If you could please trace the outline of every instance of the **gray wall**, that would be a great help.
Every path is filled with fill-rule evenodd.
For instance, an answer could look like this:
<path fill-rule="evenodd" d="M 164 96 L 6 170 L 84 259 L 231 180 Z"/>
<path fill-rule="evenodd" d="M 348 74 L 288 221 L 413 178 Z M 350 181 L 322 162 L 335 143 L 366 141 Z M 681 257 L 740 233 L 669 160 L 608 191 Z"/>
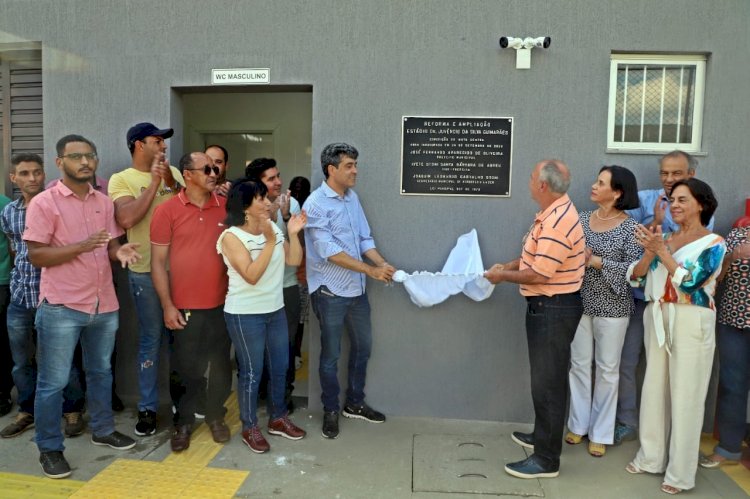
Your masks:
<path fill-rule="evenodd" d="M 344 140 L 361 149 L 358 188 L 380 248 L 391 262 L 407 271 L 440 269 L 458 234 L 477 228 L 486 266 L 518 256 L 521 239 L 537 209 L 525 192 L 530 167 L 542 157 L 559 157 L 568 162 L 575 176 L 571 194 L 581 210 L 589 208 L 588 189 L 600 164 L 620 163 L 635 170 L 643 186 L 657 186 L 656 155 L 606 154 L 606 124 L 611 50 L 708 52 L 703 145 L 699 175 L 715 187 L 721 202 L 716 227 L 722 233 L 740 213 L 750 190 L 744 147 L 750 115 L 747 92 L 750 70 L 748 31 L 750 4 L 743 0 L 625 0 L 617 2 L 528 0 L 300 1 L 126 1 L 4 1 L 0 6 L 0 43 L 31 39 L 43 43 L 45 136 L 49 162 L 55 140 L 67 132 L 80 132 L 96 141 L 103 155 L 102 169 L 109 174 L 130 163 L 123 134 L 132 123 L 147 120 L 163 125 L 183 121 L 172 87 L 210 85 L 210 68 L 269 67 L 274 85 L 311 85 L 313 89 L 313 159 L 326 143 Z M 500 286 L 488 301 L 477 304 L 460 296 L 432 309 L 422 310 L 411 305 L 403 288 L 370 283 L 375 347 L 369 369 L 368 400 L 388 414 L 530 421 L 532 415 L 523 319 L 524 303 L 514 285 Z M 503 199 L 399 196 L 400 126 L 402 115 L 514 116 L 512 198 Z M 552 36 L 552 48 L 533 51 L 531 70 L 516 70 L 514 51 L 498 49 L 499 35 Z M 180 131 L 171 144 L 173 162 L 183 139 Z M 311 378 L 312 405 L 318 406 L 315 372 Z M 312 161 L 313 184 L 321 181 L 319 165 Z M 122 313 L 133 314 L 127 303 Z"/>

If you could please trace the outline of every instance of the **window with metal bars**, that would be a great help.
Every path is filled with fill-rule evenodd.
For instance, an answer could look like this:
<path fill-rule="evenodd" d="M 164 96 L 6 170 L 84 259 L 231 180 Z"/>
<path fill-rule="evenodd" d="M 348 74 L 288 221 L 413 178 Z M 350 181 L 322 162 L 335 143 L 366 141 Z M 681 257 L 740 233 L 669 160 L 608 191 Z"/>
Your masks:
<path fill-rule="evenodd" d="M 610 84 L 607 146 L 609 150 L 638 152 L 667 151 L 679 149 L 691 152 L 701 152 L 702 116 L 706 58 L 702 55 L 618 54 L 611 54 Z"/>

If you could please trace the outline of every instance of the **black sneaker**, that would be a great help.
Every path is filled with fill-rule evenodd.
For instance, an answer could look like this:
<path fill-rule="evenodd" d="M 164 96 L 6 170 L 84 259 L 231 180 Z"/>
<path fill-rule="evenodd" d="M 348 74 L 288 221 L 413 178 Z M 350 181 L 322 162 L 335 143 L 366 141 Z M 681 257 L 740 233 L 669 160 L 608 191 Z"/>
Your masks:
<path fill-rule="evenodd" d="M 71 470 L 69 465 L 61 451 L 51 451 L 47 452 L 42 452 L 40 455 L 39 461 L 45 476 L 54 479 L 60 479 L 65 478 L 71 475 Z"/>
<path fill-rule="evenodd" d="M 525 433 L 514 431 L 511 436 L 511 438 L 514 442 L 523 447 L 533 450 L 534 448 L 534 433 Z"/>
<path fill-rule="evenodd" d="M 356 406 L 348 404 L 345 406 L 342 412 L 343 416 L 349 418 L 361 419 L 373 423 L 383 423 L 386 419 L 385 415 L 373 409 L 363 402 L 362 404 Z"/>
<path fill-rule="evenodd" d="M 96 445 L 107 446 L 113 449 L 120 450 L 127 450 L 133 448 L 136 444 L 135 440 L 117 431 L 115 431 L 108 435 L 99 437 L 92 435 L 91 442 Z"/>
<path fill-rule="evenodd" d="M 339 435 L 338 414 L 335 410 L 330 412 L 325 412 L 324 417 L 322 429 L 322 433 L 325 438 L 334 439 Z"/>
<path fill-rule="evenodd" d="M 156 412 L 149 410 L 144 411 L 138 411 L 138 420 L 135 427 L 134 433 L 139 436 L 144 436 L 153 435 L 156 431 Z"/>

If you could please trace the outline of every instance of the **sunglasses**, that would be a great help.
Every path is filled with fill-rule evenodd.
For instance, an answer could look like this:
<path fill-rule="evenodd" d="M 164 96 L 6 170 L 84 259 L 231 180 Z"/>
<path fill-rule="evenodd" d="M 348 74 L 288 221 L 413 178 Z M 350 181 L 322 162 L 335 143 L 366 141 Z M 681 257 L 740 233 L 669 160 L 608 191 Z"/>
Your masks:
<path fill-rule="evenodd" d="M 202 168 L 190 168 L 185 170 L 194 171 L 201 171 L 201 169 L 206 176 L 210 175 L 212 171 L 218 177 L 220 173 L 220 169 L 216 166 L 212 166 L 206 165 Z"/>

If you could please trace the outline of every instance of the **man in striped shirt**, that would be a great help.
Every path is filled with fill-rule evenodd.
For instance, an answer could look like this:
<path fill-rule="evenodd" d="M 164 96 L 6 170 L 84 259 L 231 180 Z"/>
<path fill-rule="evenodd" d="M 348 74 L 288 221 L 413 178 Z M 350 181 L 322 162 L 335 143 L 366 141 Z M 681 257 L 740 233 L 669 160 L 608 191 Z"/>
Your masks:
<path fill-rule="evenodd" d="M 530 363 L 532 396 L 535 414 L 534 433 L 513 432 L 512 439 L 518 444 L 534 451 L 526 460 L 507 464 L 504 470 L 511 475 L 522 478 L 558 477 L 568 390 L 567 374 L 570 357 L 570 346 L 582 313 L 580 293 L 585 267 L 585 239 L 576 208 L 566 193 L 570 184 L 570 174 L 566 165 L 558 160 L 545 160 L 536 165 L 530 177 L 529 186 L 531 197 L 540 207 L 533 224 L 524 239 L 521 257 L 508 263 L 494 265 L 484 276 L 493 283 L 510 282 L 519 284 L 521 294 L 527 299 L 526 328 Z"/>

